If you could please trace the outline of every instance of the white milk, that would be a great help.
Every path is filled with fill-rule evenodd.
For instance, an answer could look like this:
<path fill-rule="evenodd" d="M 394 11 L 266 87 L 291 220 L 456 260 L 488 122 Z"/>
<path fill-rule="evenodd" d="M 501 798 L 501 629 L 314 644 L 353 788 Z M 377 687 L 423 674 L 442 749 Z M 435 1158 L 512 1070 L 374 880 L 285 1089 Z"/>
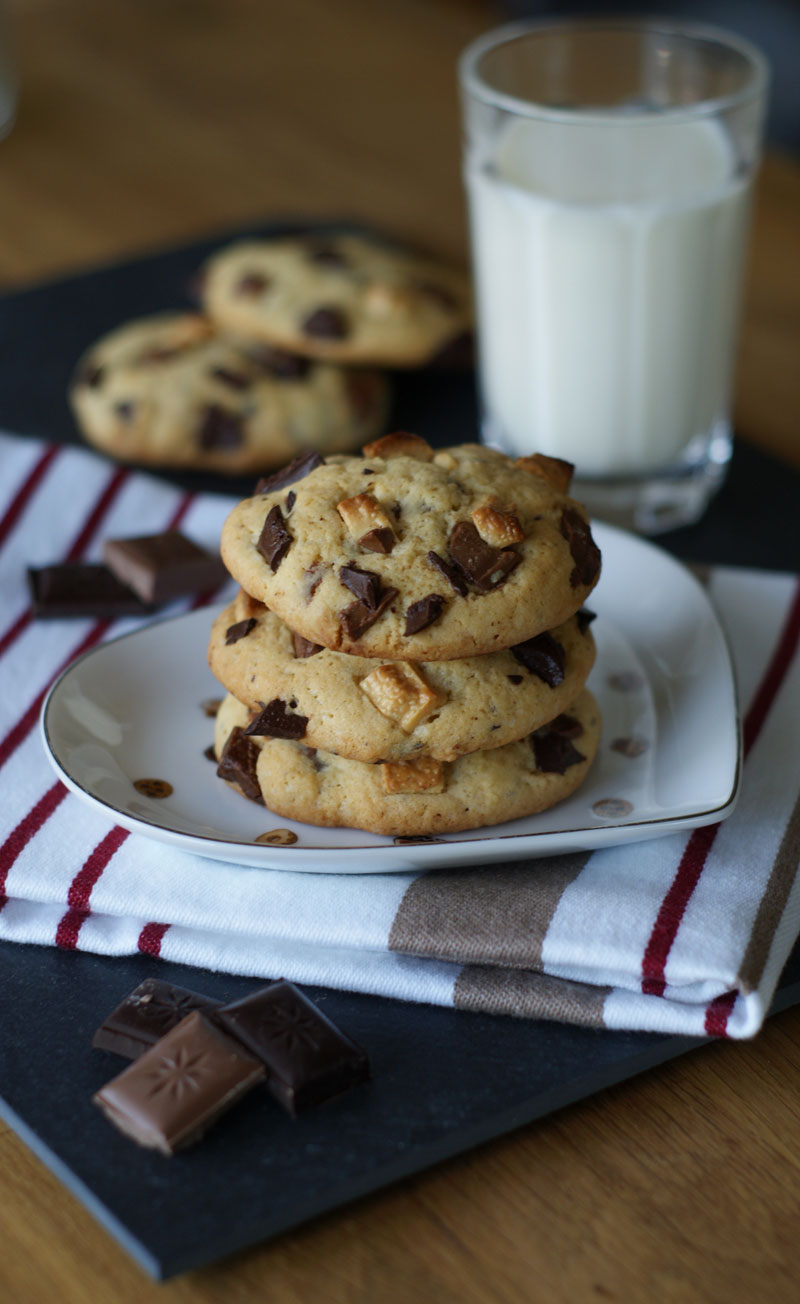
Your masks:
<path fill-rule="evenodd" d="M 611 125 L 510 119 L 491 158 L 468 168 L 467 183 L 471 205 L 483 396 L 488 436 L 516 454 L 538 451 L 568 459 L 585 475 L 640 473 L 671 464 L 696 435 L 707 435 L 718 421 L 726 420 L 747 207 L 747 182 L 735 178 L 731 147 L 717 122 L 670 123 L 620 117 Z"/>

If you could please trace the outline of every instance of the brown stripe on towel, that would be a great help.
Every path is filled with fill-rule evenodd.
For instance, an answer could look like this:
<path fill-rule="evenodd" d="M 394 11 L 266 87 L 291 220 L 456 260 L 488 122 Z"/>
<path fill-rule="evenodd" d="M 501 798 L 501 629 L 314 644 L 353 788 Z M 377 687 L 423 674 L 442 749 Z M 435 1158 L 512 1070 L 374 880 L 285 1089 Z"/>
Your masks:
<path fill-rule="evenodd" d="M 761 900 L 740 969 L 739 984 L 741 991 L 746 994 L 756 989 L 762 977 L 774 935 L 794 881 L 800 859 L 800 796 L 790 816 L 775 858 L 768 882 Z"/>
<path fill-rule="evenodd" d="M 577 877 L 592 854 L 587 852 L 547 858 L 496 869 L 484 867 L 436 871 L 419 877 L 407 889 L 395 915 L 389 938 L 389 950 L 427 958 L 434 958 L 466 964 L 493 965 L 531 969 L 540 966 L 543 941 L 564 891 Z"/>
<path fill-rule="evenodd" d="M 604 1026 L 603 1011 L 606 998 L 612 989 L 608 987 L 599 987 L 541 974 L 482 966 L 470 965 L 463 969 L 456 981 L 454 992 L 454 1004 L 457 1009 L 483 1013 L 512 1015 L 516 1017 L 546 1019 L 598 1028 Z"/>

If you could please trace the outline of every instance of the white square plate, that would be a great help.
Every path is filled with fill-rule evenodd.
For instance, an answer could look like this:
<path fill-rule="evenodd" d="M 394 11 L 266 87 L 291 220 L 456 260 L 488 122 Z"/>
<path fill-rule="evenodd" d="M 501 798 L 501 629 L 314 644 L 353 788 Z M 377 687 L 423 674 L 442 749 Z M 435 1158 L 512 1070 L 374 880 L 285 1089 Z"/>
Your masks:
<path fill-rule="evenodd" d="M 207 608 L 151 625 L 94 649 L 68 668 L 53 687 L 42 709 L 42 734 L 52 764 L 65 785 L 125 828 L 212 859 L 289 870 L 336 873 L 388 872 L 536 857 L 647 839 L 724 819 L 734 810 L 741 770 L 741 744 L 734 677 L 726 640 L 703 588 L 685 568 L 655 546 L 606 525 L 592 525 L 603 556 L 603 574 L 590 600 L 599 655 L 589 682 L 604 715 L 599 754 L 586 781 L 574 796 L 547 812 L 489 828 L 408 843 L 352 829 L 331 829 L 290 822 L 248 802 L 220 781 L 205 754 L 213 731 L 200 703 L 222 691 L 206 667 L 205 653 L 214 611 Z M 145 776 L 165 779 L 174 787 L 170 797 L 158 801 L 139 795 L 132 782 Z M 255 838 L 275 826 L 291 829 L 299 840 L 288 848 L 255 843 Z"/>

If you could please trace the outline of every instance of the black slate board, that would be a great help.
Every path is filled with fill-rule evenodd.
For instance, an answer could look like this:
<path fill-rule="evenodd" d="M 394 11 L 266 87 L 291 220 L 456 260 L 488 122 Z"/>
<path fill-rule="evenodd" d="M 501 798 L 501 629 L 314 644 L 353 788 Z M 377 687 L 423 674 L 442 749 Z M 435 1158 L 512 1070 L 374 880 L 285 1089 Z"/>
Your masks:
<path fill-rule="evenodd" d="M 170 1161 L 139 1150 L 114 1132 L 90 1103 L 91 1094 L 121 1067 L 121 1060 L 90 1049 L 91 1035 L 103 1016 L 150 972 L 227 1000 L 253 989 L 254 982 L 136 957 L 117 959 L 0 943 L 0 1114 L 151 1274 L 160 1278 L 212 1262 L 696 1047 L 701 1041 L 653 1034 L 613 1033 L 476 1015 L 332 991 L 308 989 L 329 1015 L 368 1049 L 375 1073 L 373 1082 L 293 1123 L 265 1093 L 255 1093 L 215 1129 L 200 1147 Z M 72 443 L 78 438 L 63 396 L 76 357 L 96 336 L 129 316 L 189 304 L 191 277 L 204 256 L 233 234 L 0 298 L 0 428 Z M 796 528 L 798 476 L 741 444 L 724 490 L 700 525 L 661 538 L 677 556 L 695 560 L 800 570 L 800 533 Z M 476 408 L 471 375 L 430 371 L 397 376 L 394 422 L 442 445 L 475 437 Z M 251 482 L 177 473 L 169 478 L 190 488 L 246 493 Z M 775 1008 L 800 1001 L 800 946 L 785 971 Z"/>

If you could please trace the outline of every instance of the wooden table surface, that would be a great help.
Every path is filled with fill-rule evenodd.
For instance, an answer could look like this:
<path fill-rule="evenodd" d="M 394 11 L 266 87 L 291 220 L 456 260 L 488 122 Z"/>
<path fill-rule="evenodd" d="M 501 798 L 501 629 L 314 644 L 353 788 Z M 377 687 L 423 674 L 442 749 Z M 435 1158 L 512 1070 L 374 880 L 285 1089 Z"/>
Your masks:
<path fill-rule="evenodd" d="M 155 1287 L 12 1134 L 0 1123 L 0 1302 L 12 1304 L 144 1304 L 148 1301 L 295 1304 L 380 1304 L 416 1300 L 512 1304 L 543 1300 L 797 1301 L 797 1227 L 800 1216 L 800 1013 L 800 1008 L 773 1019 L 753 1044 L 714 1044 L 223 1265 Z M 18 122 L 0 149 L 0 281 L 10 287 L 277 214 L 353 215 L 459 260 L 467 256 L 454 61 L 463 44 L 503 16 L 484 0 L 162 0 L 21 0 L 15 9 L 23 83 Z M 800 467 L 800 166 L 770 154 L 760 179 L 735 412 L 741 436 Z"/>

